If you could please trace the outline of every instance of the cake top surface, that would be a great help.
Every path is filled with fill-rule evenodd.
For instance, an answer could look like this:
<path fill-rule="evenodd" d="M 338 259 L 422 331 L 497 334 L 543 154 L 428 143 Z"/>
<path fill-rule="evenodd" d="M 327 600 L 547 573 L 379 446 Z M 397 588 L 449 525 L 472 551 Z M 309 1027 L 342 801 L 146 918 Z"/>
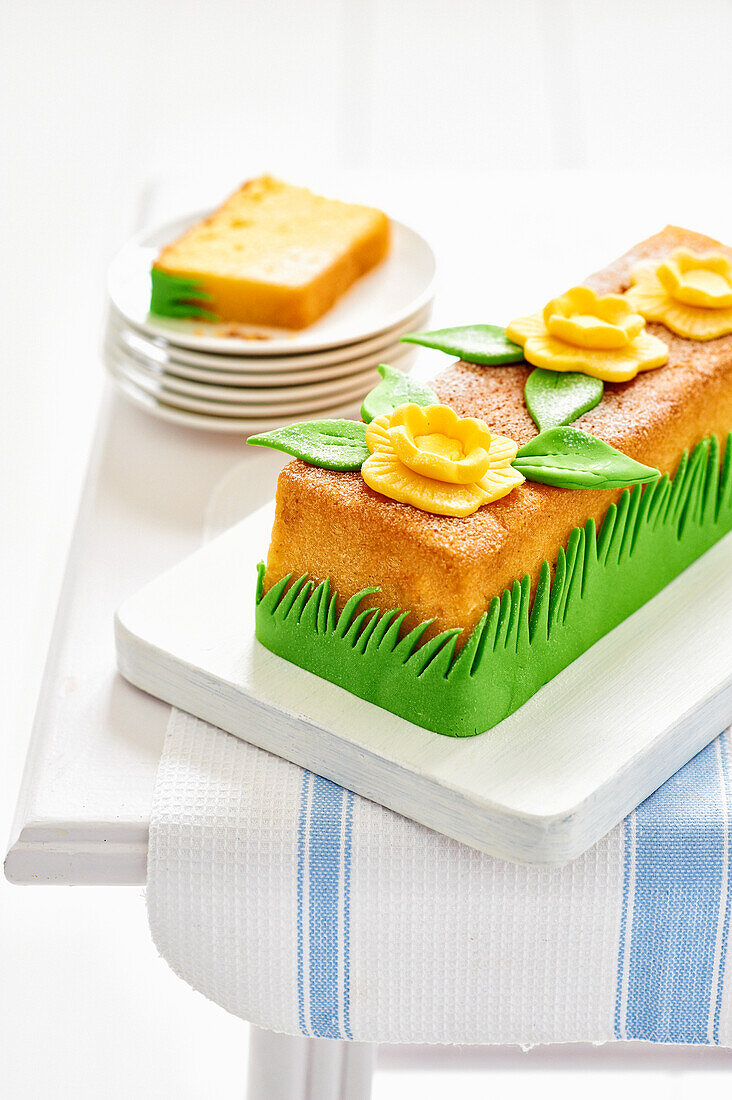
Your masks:
<path fill-rule="evenodd" d="M 207 274 L 294 287 L 306 284 L 345 253 L 358 241 L 386 223 L 386 216 L 376 209 L 322 197 L 304 188 L 292 186 L 267 175 L 246 183 L 209 217 L 198 223 L 162 251 L 155 265 L 162 270 L 193 276 Z"/>
<path fill-rule="evenodd" d="M 388 499 L 366 487 L 360 474 L 326 471 L 295 460 L 281 475 L 298 484 L 315 508 L 320 495 L 337 496 L 341 504 L 353 509 L 354 525 L 377 522 L 388 538 L 417 537 L 425 549 L 438 547 L 442 553 L 464 560 L 499 548 L 506 528 L 528 527 L 545 496 L 563 491 L 533 482 L 520 485 L 507 497 L 462 518 L 434 515 Z M 639 375 L 630 382 L 606 384 L 602 403 L 582 417 L 577 426 L 634 457 L 640 458 L 649 430 L 663 421 L 672 434 L 674 415 L 681 412 L 687 402 L 697 400 L 699 376 L 728 376 L 732 369 L 732 335 L 702 343 L 677 337 L 662 325 L 650 324 L 647 328 L 669 345 L 669 365 Z M 531 366 L 506 366 L 496 369 L 458 362 L 444 370 L 430 383 L 438 398 L 460 415 L 483 419 L 491 430 L 524 445 L 538 433 L 524 402 L 524 388 Z M 732 257 L 732 250 L 723 248 L 716 240 L 671 225 L 587 280 L 587 284 L 603 294 L 624 292 L 629 287 L 631 269 L 642 260 L 661 259 L 681 245 L 698 251 L 721 250 Z M 679 457 L 675 439 L 669 437 L 667 462 L 660 461 L 661 467 L 669 472 Z"/>

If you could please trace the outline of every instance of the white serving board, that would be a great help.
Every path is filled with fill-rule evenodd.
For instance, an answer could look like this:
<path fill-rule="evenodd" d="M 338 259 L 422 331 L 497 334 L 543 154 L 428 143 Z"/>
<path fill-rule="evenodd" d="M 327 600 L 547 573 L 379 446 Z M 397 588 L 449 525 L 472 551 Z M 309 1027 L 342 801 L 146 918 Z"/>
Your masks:
<path fill-rule="evenodd" d="M 732 534 L 720 542 L 667 588 L 588 651 L 500 725 L 472 739 L 454 739 L 430 733 L 268 652 L 254 637 L 255 565 L 267 552 L 273 513 L 269 504 L 158 578 L 122 605 L 116 617 L 117 658 L 121 674 L 138 687 L 225 730 L 475 848 L 511 861 L 555 866 L 581 855 L 732 721 Z"/>

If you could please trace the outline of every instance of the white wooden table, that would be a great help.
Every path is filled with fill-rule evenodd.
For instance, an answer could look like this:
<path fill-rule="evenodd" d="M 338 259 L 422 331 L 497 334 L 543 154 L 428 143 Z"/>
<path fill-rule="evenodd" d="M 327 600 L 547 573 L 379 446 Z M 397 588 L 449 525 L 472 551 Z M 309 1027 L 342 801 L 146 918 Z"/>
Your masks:
<path fill-rule="evenodd" d="M 7 877 L 14 883 L 142 884 L 145 880 L 148 829 L 154 777 L 170 708 L 129 686 L 115 673 L 113 614 L 120 601 L 199 545 L 206 506 L 215 486 L 238 461 L 251 464 L 250 491 L 242 515 L 270 499 L 283 456 L 263 449 L 247 451 L 240 439 L 176 427 L 154 420 L 109 391 L 105 398 L 70 557 L 5 868 Z M 554 175 L 464 177 L 464 204 L 440 216 L 441 200 L 453 181 L 437 175 L 430 179 L 376 180 L 372 198 L 425 232 L 436 248 L 442 273 L 435 324 L 500 319 L 542 302 L 547 284 L 565 286 L 671 219 L 732 240 L 732 222 L 725 179 L 705 177 L 702 221 L 698 213 L 700 185 L 691 177 L 666 180 L 660 193 L 657 179 L 620 179 Z M 373 1055 L 367 1046 L 274 1037 L 254 1032 L 250 1097 L 278 1100 L 273 1083 L 277 1073 L 286 1098 L 367 1097 Z M 725 1052 L 677 1052 L 679 1060 L 704 1058 L 709 1066 L 726 1057 Z M 647 1056 L 660 1067 L 669 1066 L 670 1053 L 658 1047 Z M 598 226 L 595 213 L 604 206 L 608 213 Z M 595 1057 L 592 1050 L 580 1053 L 581 1060 Z"/>
<path fill-rule="evenodd" d="M 240 460 L 252 463 L 251 496 L 253 509 L 271 495 L 273 481 L 282 460 L 277 453 L 252 449 L 247 453 L 241 438 L 192 431 L 160 422 L 135 409 L 110 390 L 105 397 L 63 588 L 6 866 L 7 878 L 19 883 L 138 884 L 145 883 L 148 828 L 154 778 L 170 708 L 127 684 L 116 672 L 112 619 L 117 604 L 153 575 L 195 549 L 200 544 L 202 518 L 214 485 Z"/>

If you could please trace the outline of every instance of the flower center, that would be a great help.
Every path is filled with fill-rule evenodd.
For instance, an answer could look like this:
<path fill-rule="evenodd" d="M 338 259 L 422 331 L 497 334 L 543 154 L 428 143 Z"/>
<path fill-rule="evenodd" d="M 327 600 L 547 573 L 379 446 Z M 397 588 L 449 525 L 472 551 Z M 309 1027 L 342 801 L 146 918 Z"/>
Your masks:
<path fill-rule="evenodd" d="M 657 268 L 658 277 L 670 297 L 683 304 L 699 308 L 716 309 L 729 308 L 732 304 L 732 265 L 725 255 L 720 254 L 698 255 L 680 249 Z"/>
<path fill-rule="evenodd" d="M 450 408 L 443 406 L 431 406 L 424 408 L 411 405 L 398 408 L 392 416 L 387 433 L 398 460 L 411 471 L 436 481 L 452 484 L 471 484 L 480 480 L 488 469 L 490 461 L 489 450 L 491 443 L 491 434 L 484 424 L 471 418 L 460 419 Z"/>
<path fill-rule="evenodd" d="M 459 461 L 465 457 L 465 452 L 461 443 L 457 440 L 438 433 L 433 433 L 416 436 L 414 442 L 419 450 L 452 461 Z"/>
<path fill-rule="evenodd" d="M 574 314 L 568 317 L 556 316 L 551 317 L 548 328 L 552 334 L 578 347 L 606 349 L 623 347 L 629 342 L 627 334 L 619 327 L 592 315 Z"/>
<path fill-rule="evenodd" d="M 544 309 L 544 322 L 550 335 L 574 347 L 593 350 L 616 350 L 626 347 L 638 336 L 644 326 L 644 319 L 639 315 L 634 313 L 625 299 L 618 295 L 599 296 L 588 287 L 574 287 L 564 295 L 551 301 Z"/>

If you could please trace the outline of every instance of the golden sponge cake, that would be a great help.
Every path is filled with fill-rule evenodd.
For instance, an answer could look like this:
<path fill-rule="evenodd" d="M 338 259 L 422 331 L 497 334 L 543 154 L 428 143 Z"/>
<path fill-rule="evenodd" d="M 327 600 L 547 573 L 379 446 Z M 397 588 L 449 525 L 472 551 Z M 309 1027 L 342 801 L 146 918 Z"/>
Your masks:
<path fill-rule="evenodd" d="M 508 496 L 463 519 L 432 515 L 370 491 L 360 474 L 327 471 L 295 460 L 283 469 L 278 483 L 276 516 L 268 558 L 265 589 L 289 574 L 307 574 L 317 582 L 329 578 L 342 603 L 352 594 L 374 584 L 381 588 L 368 602 L 385 610 L 397 607 L 409 612 L 408 627 L 434 617 L 432 632 L 459 626 L 468 632 L 490 605 L 491 600 L 527 572 L 535 582 L 543 560 L 554 562 L 573 528 L 593 518 L 598 522 L 622 490 L 563 489 L 526 481 Z M 603 401 L 576 424 L 641 462 L 672 473 L 684 451 L 712 432 L 723 438 L 732 427 L 732 335 L 702 343 L 677 337 L 661 325 L 647 326 L 669 346 L 669 364 L 621 384 L 606 384 Z M 518 366 L 493 369 L 457 362 L 430 383 L 440 400 L 461 415 L 482 418 L 492 430 L 524 444 L 538 432 L 526 409 L 523 392 L 530 368 Z M 632 267 L 641 260 L 663 257 L 681 245 L 700 251 L 721 248 L 717 241 L 670 226 L 587 281 L 603 294 L 627 290 Z"/>
<path fill-rule="evenodd" d="M 264 175 L 245 184 L 216 211 L 162 250 L 153 268 L 195 283 L 208 298 L 205 308 L 222 320 L 298 329 L 315 322 L 357 279 L 385 258 L 389 245 L 389 221 L 383 213 L 375 209 L 324 198 Z"/>

